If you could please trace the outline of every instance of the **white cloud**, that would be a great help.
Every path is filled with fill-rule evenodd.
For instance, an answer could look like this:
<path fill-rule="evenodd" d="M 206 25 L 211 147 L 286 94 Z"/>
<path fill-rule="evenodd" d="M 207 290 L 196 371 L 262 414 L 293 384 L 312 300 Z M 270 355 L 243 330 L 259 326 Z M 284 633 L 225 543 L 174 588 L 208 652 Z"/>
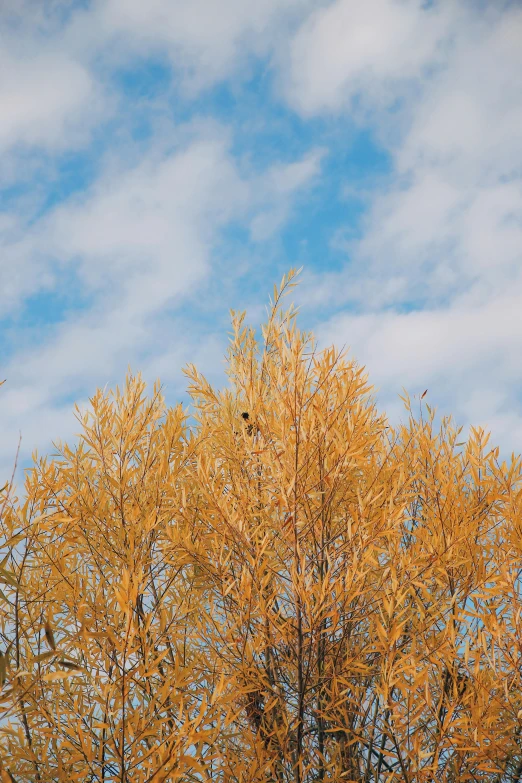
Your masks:
<path fill-rule="evenodd" d="M 250 226 L 251 238 L 255 241 L 263 241 L 274 235 L 277 230 L 287 221 L 291 205 L 291 196 L 310 182 L 316 179 L 320 172 L 321 163 L 326 153 L 325 149 L 318 149 L 310 152 L 302 160 L 286 164 L 276 164 L 269 168 L 260 178 L 255 191 L 255 199 L 261 205 L 261 210 L 252 220 Z"/>
<path fill-rule="evenodd" d="M 452 378 L 459 383 L 464 382 L 463 396 L 470 390 L 465 380 L 471 373 L 483 376 L 481 385 L 486 388 L 499 368 L 504 381 L 522 381 L 522 367 L 514 358 L 522 348 L 522 311 L 519 307 L 522 288 L 522 277 L 513 289 L 488 302 L 474 304 L 458 298 L 445 308 L 419 310 L 403 313 L 392 311 L 371 313 L 363 315 L 344 314 L 336 316 L 321 328 L 322 341 L 335 337 L 335 342 L 345 342 L 360 349 L 371 365 L 373 377 L 380 383 L 393 384 L 397 389 L 402 385 L 423 385 L 423 379 L 435 379 L 444 385 L 440 391 L 445 395 L 447 391 L 446 383 Z"/>
<path fill-rule="evenodd" d="M 205 285 L 212 272 L 212 262 L 222 228 L 235 221 L 248 222 L 269 205 L 279 207 L 282 215 L 288 214 L 293 199 L 318 172 L 321 156 L 320 150 L 292 164 L 282 163 L 258 174 L 242 174 L 230 151 L 230 133 L 215 124 L 192 123 L 189 130 L 178 129 L 169 145 L 153 144 L 148 154 L 134 162 L 111 155 L 100 177 L 88 190 L 63 202 L 29 228 L 18 221 L 4 247 L 4 265 L 16 265 L 15 283 L 3 302 L 14 310 L 29 294 L 40 290 L 45 281 L 50 288 L 60 287 L 61 273 L 70 267 L 68 280 L 73 269 L 91 302 L 84 312 L 71 311 L 34 346 L 17 352 L 1 372 L 9 379 L 0 396 L 0 424 L 3 434 L 0 455 L 0 466 L 8 470 L 21 423 L 24 455 L 35 446 L 46 449 L 50 439 L 70 434 L 69 417 L 64 418 L 64 430 L 57 426 L 65 397 L 93 392 L 96 386 L 121 381 L 129 362 L 134 370 L 143 369 L 151 381 L 152 374 L 178 359 L 169 376 L 179 384 L 181 364 L 201 356 L 208 367 L 220 361 L 214 338 L 200 342 L 206 330 L 178 322 L 172 326 L 172 312 Z M 11 424 L 6 423 L 7 410 L 11 415 Z"/>
<path fill-rule="evenodd" d="M 444 67 L 433 80 L 426 82 L 426 89 L 417 105 L 404 147 L 398 152 L 397 161 L 400 170 L 408 170 L 415 166 L 428 164 L 451 166 L 453 178 L 473 186 L 488 181 L 495 180 L 501 175 L 522 175 L 520 156 L 512 153 L 520 149 L 520 127 L 522 120 L 522 80 L 519 75 L 522 68 L 522 8 L 510 5 L 503 13 L 500 2 L 496 14 L 494 5 L 487 14 L 473 13 L 473 6 L 468 6 L 469 12 L 462 20 L 462 25 L 453 35 L 454 41 Z"/>
<path fill-rule="evenodd" d="M 445 412 L 455 412 L 461 421 L 499 427 L 492 437 L 508 449 L 522 450 L 520 403 L 522 376 L 518 360 L 522 347 L 522 112 L 522 9 L 510 3 L 480 9 L 472 2 L 433 5 L 430 10 L 422 10 L 419 3 L 376 0 L 357 8 L 340 0 L 306 20 L 291 46 L 286 85 L 288 98 L 303 114 L 333 112 L 343 115 L 353 110 L 355 97 L 379 110 L 365 119 L 379 119 L 378 136 L 389 150 L 394 168 L 377 189 L 362 224 L 363 238 L 346 243 L 348 262 L 341 272 L 309 277 L 303 296 L 309 303 L 337 307 L 353 303 L 357 314 L 335 316 L 320 327 L 323 340 L 350 344 L 356 357 L 369 368 L 389 408 L 397 414 L 396 394 L 403 385 L 416 392 L 433 386 L 431 402 L 439 402 Z"/>
<path fill-rule="evenodd" d="M 50 245 L 63 260 L 80 258 L 80 275 L 86 285 L 95 289 L 111 284 L 129 295 L 134 281 L 140 280 L 139 288 L 144 285 L 154 286 L 156 279 L 161 281 L 155 295 L 148 299 L 143 288 L 131 305 L 140 310 L 160 305 L 158 299 L 167 299 L 201 274 L 207 250 L 216 228 L 240 213 L 246 200 L 246 188 L 227 153 L 225 140 L 219 139 L 197 139 L 186 148 L 163 156 L 152 155 L 129 170 L 117 170 L 100 180 L 91 191 L 58 209 L 46 226 Z"/>
<path fill-rule="evenodd" d="M 53 152 L 86 144 L 95 125 L 111 116 L 115 102 L 110 100 L 106 84 L 102 87 L 88 60 L 81 57 L 81 47 L 72 47 L 66 39 L 68 21 L 72 12 L 69 4 L 60 0 L 45 0 L 38 2 L 31 0 L 6 0 L 2 7 L 4 30 L 0 55 L 0 150 L 15 155 L 15 163 L 26 164 L 27 157 L 21 158 L 21 150 L 36 149 Z M 7 167 L 2 160 L 2 175 Z M 22 180 L 25 174 L 19 170 L 18 175 Z"/>
<path fill-rule="evenodd" d="M 146 3 L 135 0 L 98 0 L 91 16 L 93 31 L 97 30 L 104 44 L 110 43 L 117 56 L 125 56 L 132 52 L 161 53 L 170 59 L 186 88 L 194 90 L 209 86 L 231 75 L 237 76 L 248 61 L 248 56 L 267 54 L 285 37 L 292 19 L 301 14 L 312 4 L 311 0 L 288 0 L 283 4 L 276 0 L 265 0 L 259 3 L 247 4 L 239 0 L 223 0 L 217 3 L 206 0 L 193 0 L 189 3 L 179 0 L 150 0 Z"/>
<path fill-rule="evenodd" d="M 268 190 L 282 195 L 291 193 L 300 188 L 319 172 L 321 162 L 326 153 L 326 149 L 319 149 L 311 152 L 302 160 L 283 165 L 278 165 L 274 166 L 266 173 L 265 177 L 268 186 Z"/>
<path fill-rule="evenodd" d="M 86 379 L 98 371 L 107 372 L 121 353 L 146 342 L 144 318 L 160 313 L 169 302 L 184 294 L 209 271 L 210 254 L 219 228 L 247 207 L 249 194 L 229 155 L 224 139 L 201 138 L 164 156 L 151 155 L 129 170 L 111 171 L 80 197 L 59 206 L 30 231 L 28 238 L 7 248 L 12 256 L 30 267 L 31 258 L 25 260 L 24 253 L 39 247 L 47 262 L 42 268 L 54 270 L 54 283 L 59 285 L 59 268 L 69 264 L 76 268 L 79 279 L 95 298 L 91 309 L 56 328 L 53 340 L 22 361 L 20 356 L 4 371 L 11 376 L 10 388 L 27 385 L 31 390 L 35 377 L 39 379 L 38 387 L 40 396 L 56 395 L 66 381 Z"/>
<path fill-rule="evenodd" d="M 2 110 L 0 125 L 0 149 L 16 145 L 34 145 L 53 148 L 72 146 L 85 137 L 86 125 L 90 128 L 94 118 L 100 113 L 102 101 L 92 77 L 88 70 L 65 54 L 42 51 L 35 56 L 27 54 L 10 55 L 4 50 L 0 57 L 0 103 Z"/>
<path fill-rule="evenodd" d="M 429 295 L 452 297 L 463 286 L 487 284 L 490 294 L 507 284 L 522 260 L 522 142 L 518 107 L 522 105 L 522 80 L 516 77 L 522 67 L 522 54 L 519 47 L 513 45 L 513 29 L 522 31 L 522 10 L 512 10 L 488 26 L 470 20 L 470 27 L 461 33 L 461 41 L 448 58 L 444 71 L 424 84 L 424 92 L 412 111 L 412 123 L 398 146 L 391 149 L 397 165 L 398 181 L 376 196 L 367 224 L 367 232 L 358 250 L 375 271 L 387 268 L 392 275 L 407 270 L 409 279 L 403 295 L 411 297 L 411 289 L 419 285 L 429 288 Z"/>
<path fill-rule="evenodd" d="M 94 0 L 86 6 L 71 4 L 63 0 L 7 0 L 3 10 L 6 32 L 0 56 L 0 103 L 2 110 L 0 125 L 0 148 L 31 146 L 53 151 L 86 143 L 92 130 L 122 109 L 120 96 L 109 90 L 110 77 L 115 66 L 134 64 L 141 56 L 170 62 L 175 72 L 175 85 L 190 94 L 230 77 L 241 80 L 249 73 L 249 63 L 252 57 L 268 55 L 284 42 L 293 24 L 313 4 L 313 0 L 290 0 L 283 4 L 275 0 L 249 5 L 239 0 L 227 0 L 219 3 L 197 0 L 187 3 L 182 0 Z M 3 174 L 8 166 L 3 162 Z"/>
<path fill-rule="evenodd" d="M 521 376 L 518 363 L 522 341 L 522 286 L 520 279 L 522 236 L 522 79 L 522 10 L 511 3 L 479 4 L 471 0 L 427 5 L 419 0 L 293 0 L 256 3 L 167 0 L 94 0 L 84 11 L 64 1 L 9 3 L 13 26 L 0 59 L 1 148 L 7 152 L 0 176 L 15 180 L 19 147 L 56 152 L 88 141 L 93 128 L 122 105 L 106 99 L 111 68 L 143 56 L 172 63 L 175 87 L 192 94 L 224 79 L 241 80 L 247 76 L 252 55 L 273 59 L 279 92 L 302 116 L 322 115 L 367 122 L 391 154 L 394 170 L 375 194 L 363 226 L 363 240 L 346 245 L 350 262 L 342 272 L 309 277 L 308 300 L 328 306 L 356 303 L 358 314 L 337 316 L 319 327 L 320 339 L 350 344 L 356 356 L 367 364 L 391 408 L 397 405 L 392 396 L 403 384 L 415 391 L 430 387 L 430 399 L 475 422 L 490 423 L 506 446 L 520 444 L 522 417 L 517 413 Z M 221 229 L 237 219 L 250 228 L 252 240 L 261 242 L 274 235 L 288 217 L 299 195 L 320 173 L 323 150 L 314 150 L 293 164 L 283 162 L 257 175 L 241 170 L 231 154 L 228 133 L 216 126 L 183 128 L 169 124 L 147 150 L 119 149 L 119 135 L 95 185 L 36 221 L 35 202 L 14 205 L 0 219 L 4 276 L 0 304 L 4 317 L 33 293 L 61 285 L 61 273 L 71 267 L 94 303 L 82 314 L 71 313 L 36 348 L 19 351 L 1 373 L 9 382 L 0 390 L 1 442 L 0 463 L 8 474 L 21 421 L 26 449 L 77 431 L 65 397 L 122 376 L 127 366 L 163 376 L 195 353 L 217 367 L 218 343 L 177 324 L 174 333 L 166 313 L 207 281 Z"/>
<path fill-rule="evenodd" d="M 492 427 L 502 421 L 502 427 L 494 429 L 492 441 L 501 443 L 504 448 L 521 451 L 519 397 L 522 380 L 522 367 L 518 359 L 522 351 L 522 277 L 509 290 L 486 302 L 475 304 L 458 298 L 445 308 L 399 313 L 392 311 L 360 315 L 345 314 L 334 317 L 317 330 L 321 344 L 347 344 L 357 359 L 365 364 L 370 374 L 370 381 L 378 387 L 380 400 L 395 420 L 402 410 L 397 397 L 403 387 L 415 395 L 429 388 L 428 402 L 443 411 L 453 413 L 458 422 Z"/>
<path fill-rule="evenodd" d="M 0 288 L 0 311 L 4 319 L 10 316 L 22 305 L 24 300 L 38 291 L 42 291 L 53 287 L 56 281 L 52 268 L 46 263 L 39 253 L 39 247 L 35 236 L 28 231 L 28 222 L 25 215 L 13 211 L 0 213 L 0 271 L 2 275 L 2 284 Z"/>
<path fill-rule="evenodd" d="M 424 67 L 436 65 L 440 56 L 438 45 L 448 23 L 448 13 L 435 6 L 427 11 L 419 0 L 367 0 L 363 3 L 355 3 L 350 0 L 337 0 L 323 8 L 319 8 L 304 21 L 290 45 L 286 62 L 285 93 L 292 104 L 304 115 L 347 108 L 356 96 L 366 104 L 388 107 L 395 101 L 397 85 L 411 80 L 413 73 L 421 78 Z"/>

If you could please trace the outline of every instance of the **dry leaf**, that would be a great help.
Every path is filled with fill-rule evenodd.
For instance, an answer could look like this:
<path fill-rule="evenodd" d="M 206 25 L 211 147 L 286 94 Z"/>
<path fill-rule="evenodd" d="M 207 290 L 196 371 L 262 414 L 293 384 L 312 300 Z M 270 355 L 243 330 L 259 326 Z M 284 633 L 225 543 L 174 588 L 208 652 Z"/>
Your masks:
<path fill-rule="evenodd" d="M 45 636 L 48 644 L 52 650 L 56 650 L 56 644 L 54 635 L 52 627 L 49 620 L 46 620 L 44 628 Z"/>

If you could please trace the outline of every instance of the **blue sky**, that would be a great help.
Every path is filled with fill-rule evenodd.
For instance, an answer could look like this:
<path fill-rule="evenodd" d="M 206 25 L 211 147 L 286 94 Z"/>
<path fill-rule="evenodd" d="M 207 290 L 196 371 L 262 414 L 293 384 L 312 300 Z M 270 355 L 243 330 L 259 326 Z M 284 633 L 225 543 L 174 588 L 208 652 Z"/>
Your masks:
<path fill-rule="evenodd" d="M 314 329 L 321 345 L 345 345 L 367 367 L 382 406 L 396 422 L 402 413 L 398 394 L 404 386 L 413 395 L 429 388 L 429 402 L 461 423 L 486 426 L 504 450 L 520 452 L 522 440 L 522 6 L 514 2 L 387 0 L 265 0 L 253 5 L 240 0 L 6 0 L 0 12 L 0 372 L 2 377 L 0 471 L 8 479 L 21 430 L 21 468 L 29 464 L 31 452 L 52 453 L 52 440 L 74 440 L 73 401 L 85 406 L 97 387 L 121 385 L 129 365 L 151 384 L 160 377 L 169 403 L 186 400 L 182 365 L 192 361 L 216 384 L 222 383 L 230 308 L 248 310 L 251 322 L 260 323 L 271 288 L 290 267 L 303 266 L 302 282 L 293 299 L 301 308 L 301 326 Z"/>

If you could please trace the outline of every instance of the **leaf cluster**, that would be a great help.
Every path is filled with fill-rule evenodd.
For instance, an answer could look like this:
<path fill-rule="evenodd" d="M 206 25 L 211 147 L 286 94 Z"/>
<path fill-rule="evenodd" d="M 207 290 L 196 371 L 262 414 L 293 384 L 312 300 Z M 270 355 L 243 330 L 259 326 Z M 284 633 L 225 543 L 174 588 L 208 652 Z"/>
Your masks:
<path fill-rule="evenodd" d="M 12 497 L 3 506 L 0 535 L 5 543 L 2 567 L 0 750 L 4 780 L 157 783 L 161 781 L 219 781 L 223 783 L 376 781 L 513 783 L 522 777 L 522 598 L 520 589 L 522 480 L 520 461 L 502 462 L 483 431 L 474 428 L 466 441 L 448 418 L 436 427 L 435 414 L 423 401 L 417 415 L 405 395 L 406 422 L 394 430 L 377 408 L 364 370 L 334 348 L 318 352 L 313 335 L 297 330 L 295 309 L 282 309 L 282 298 L 295 284 L 292 272 L 275 291 L 260 343 L 242 314 L 233 313 L 227 366 L 231 387 L 217 392 L 193 366 L 186 368 L 194 412 L 192 425 L 182 407 L 167 409 L 158 384 L 149 400 L 141 377 L 129 374 L 123 392 L 95 393 L 88 413 L 76 411 L 83 430 L 74 449 L 60 445 L 53 460 L 37 459 L 26 480 L 24 502 Z"/>

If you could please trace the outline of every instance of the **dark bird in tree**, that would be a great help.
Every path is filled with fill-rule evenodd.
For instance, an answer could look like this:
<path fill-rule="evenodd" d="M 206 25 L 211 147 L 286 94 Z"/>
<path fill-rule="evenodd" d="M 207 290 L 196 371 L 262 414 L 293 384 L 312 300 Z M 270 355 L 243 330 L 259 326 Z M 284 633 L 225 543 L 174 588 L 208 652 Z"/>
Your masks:
<path fill-rule="evenodd" d="M 259 428 L 255 425 L 251 423 L 250 422 L 247 426 L 246 430 L 248 435 L 254 436 L 255 435 L 259 432 Z M 250 417 L 248 412 L 244 412 L 241 414 L 242 418 L 246 421 L 250 421 L 249 420 Z"/>

